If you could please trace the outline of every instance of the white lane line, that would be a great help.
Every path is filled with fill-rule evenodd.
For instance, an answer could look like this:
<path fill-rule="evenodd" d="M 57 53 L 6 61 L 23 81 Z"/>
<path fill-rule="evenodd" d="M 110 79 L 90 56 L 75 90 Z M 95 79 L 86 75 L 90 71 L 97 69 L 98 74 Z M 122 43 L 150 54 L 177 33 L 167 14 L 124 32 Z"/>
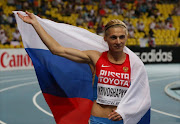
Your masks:
<path fill-rule="evenodd" d="M 36 93 L 33 97 L 33 102 L 36 107 L 41 111 L 50 116 L 53 117 L 53 115 L 45 110 L 37 104 L 36 99 L 39 94 L 43 92 L 40 91 Z M 180 118 L 180 116 L 168 113 L 161 111 L 160 111 L 156 109 L 151 108 L 152 111 L 162 114 L 168 116 L 176 118 Z M 154 80 L 152 81 L 157 81 L 155 80 L 159 81 L 159 79 Z M 165 78 L 168 79 L 173 77 L 168 77 L 170 78 Z M 165 79 L 160 79 L 163 80 Z"/>
<path fill-rule="evenodd" d="M 8 124 L 4 122 L 0 120 L 0 124 Z"/>
<path fill-rule="evenodd" d="M 53 117 L 53 115 L 45 110 L 37 104 L 36 100 L 37 96 L 41 94 L 43 92 L 40 91 L 38 92 L 34 95 L 32 101 L 33 99 L 33 104 L 41 111 L 46 114 L 52 117 Z"/>
<path fill-rule="evenodd" d="M 164 115 L 173 117 L 178 118 L 180 118 L 180 116 L 168 113 L 161 111 L 160 111 L 156 109 L 151 108 L 152 112 L 153 111 Z M 165 80 L 178 77 L 180 76 L 175 76 L 173 77 L 167 77 L 162 79 L 162 78 L 159 79 L 149 80 L 149 83 L 157 81 L 163 80 L 167 79 Z"/>
<path fill-rule="evenodd" d="M 169 87 L 170 87 L 175 84 L 179 84 L 180 84 L 179 81 L 180 83 L 180 80 L 173 82 L 165 86 L 167 87 L 164 88 L 164 92 L 170 97 L 178 101 L 180 101 L 180 97 L 177 96 L 177 97 L 168 92 Z"/>
<path fill-rule="evenodd" d="M 16 85 L 2 89 L 0 91 L 1 92 L 12 89 L 19 87 L 25 86 L 33 84 L 36 84 L 37 82 L 38 81 L 35 81 L 31 82 L 22 84 Z M 0 124 L 6 124 L 6 123 L 0 120 Z"/>
<path fill-rule="evenodd" d="M 180 116 L 168 113 L 161 111 L 160 111 L 156 109 L 151 108 L 152 111 L 162 114 L 176 118 L 180 118 Z"/>
<path fill-rule="evenodd" d="M 161 74 L 163 75 L 155 74 L 148 74 L 148 78 L 149 77 L 153 78 L 156 77 L 158 78 L 158 77 L 171 76 L 180 76 L 176 73 L 173 74 L 173 73 L 170 74 Z"/>
<path fill-rule="evenodd" d="M 15 81 L 19 81 L 32 79 L 37 79 L 34 77 L 28 77 L 30 78 L 26 78 L 14 79 L 4 80 L 0 81 L 0 84 L 10 82 Z"/>
<path fill-rule="evenodd" d="M 20 84 L 9 87 L 1 89 L 0 92 L 1 92 L 12 89 L 19 87 L 28 85 L 35 84 L 38 82 L 36 81 L 32 81 L 32 82 Z"/>
<path fill-rule="evenodd" d="M 161 79 L 163 78 L 150 80 L 149 79 L 149 83 L 157 81 L 166 80 L 167 79 L 178 78 L 180 76 L 173 76 L 169 77 L 168 75 L 168 77 Z"/>
<path fill-rule="evenodd" d="M 15 78 L 22 78 L 27 76 L 28 77 L 34 77 L 36 75 L 32 74 L 26 74 L 22 75 L 7 75 L 9 76 L 6 75 L 2 76 L 1 74 L 0 79 L 0 80 L 4 79 Z"/>

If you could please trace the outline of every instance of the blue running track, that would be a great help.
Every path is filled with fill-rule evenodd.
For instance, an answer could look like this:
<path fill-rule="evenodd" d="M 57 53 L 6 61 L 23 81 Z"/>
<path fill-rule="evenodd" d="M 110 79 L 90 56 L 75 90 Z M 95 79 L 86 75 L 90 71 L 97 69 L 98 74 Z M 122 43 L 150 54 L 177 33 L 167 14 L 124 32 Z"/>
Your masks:
<path fill-rule="evenodd" d="M 15 71 L 0 71 L 0 124 L 56 124 L 49 109 L 40 91 L 39 85 L 38 85 L 34 70 L 19 70 Z M 148 73 L 151 91 L 152 105 L 151 124 L 180 124 L 180 101 L 175 100 L 165 94 L 164 89 L 168 84 L 175 82 L 180 82 L 180 64 L 155 64 L 151 65 L 145 65 Z"/>

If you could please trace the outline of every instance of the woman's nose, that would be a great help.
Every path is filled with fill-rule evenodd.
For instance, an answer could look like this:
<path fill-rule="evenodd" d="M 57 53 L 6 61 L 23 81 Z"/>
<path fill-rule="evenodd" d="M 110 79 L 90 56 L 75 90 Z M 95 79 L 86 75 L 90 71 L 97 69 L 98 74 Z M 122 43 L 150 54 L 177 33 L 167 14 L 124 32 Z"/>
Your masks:
<path fill-rule="evenodd" d="M 121 42 L 120 38 L 117 38 L 116 41 L 117 44 L 120 44 Z"/>

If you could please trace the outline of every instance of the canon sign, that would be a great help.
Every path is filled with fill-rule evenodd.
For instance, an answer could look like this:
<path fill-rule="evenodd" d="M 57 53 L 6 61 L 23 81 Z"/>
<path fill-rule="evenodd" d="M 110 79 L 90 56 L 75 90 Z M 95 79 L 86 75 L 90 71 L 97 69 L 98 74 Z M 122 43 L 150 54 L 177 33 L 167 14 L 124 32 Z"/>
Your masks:
<path fill-rule="evenodd" d="M 172 62 L 173 60 L 172 52 L 171 51 L 167 52 L 163 52 L 162 49 L 159 49 L 157 52 L 155 49 L 151 49 L 151 51 L 149 52 L 145 52 L 139 53 L 141 52 L 135 52 L 137 56 L 139 56 L 142 61 L 145 62 Z"/>
<path fill-rule="evenodd" d="M 20 69 L 32 68 L 33 66 L 32 62 L 28 55 L 27 54 L 23 49 L 18 49 L 20 50 L 1 50 L 0 53 L 0 70 L 5 70 Z"/>

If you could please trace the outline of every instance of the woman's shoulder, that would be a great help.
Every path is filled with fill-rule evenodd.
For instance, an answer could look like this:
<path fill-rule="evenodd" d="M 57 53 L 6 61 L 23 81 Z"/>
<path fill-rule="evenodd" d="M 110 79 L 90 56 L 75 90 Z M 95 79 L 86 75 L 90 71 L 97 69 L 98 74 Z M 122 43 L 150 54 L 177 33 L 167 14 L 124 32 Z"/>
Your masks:
<path fill-rule="evenodd" d="M 88 57 L 92 60 L 92 61 L 95 66 L 98 60 L 102 54 L 103 53 L 95 50 L 87 50 L 85 51 L 84 51 Z"/>

